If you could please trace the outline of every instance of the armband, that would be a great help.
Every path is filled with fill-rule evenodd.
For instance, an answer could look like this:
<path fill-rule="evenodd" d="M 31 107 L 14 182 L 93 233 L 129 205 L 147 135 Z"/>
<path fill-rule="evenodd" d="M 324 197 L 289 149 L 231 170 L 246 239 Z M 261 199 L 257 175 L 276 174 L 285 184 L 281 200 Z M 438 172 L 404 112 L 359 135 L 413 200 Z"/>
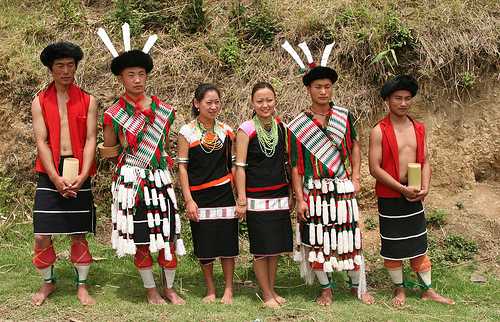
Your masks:
<path fill-rule="evenodd" d="M 109 159 L 119 156 L 120 144 L 116 144 L 115 146 L 107 147 L 102 144 L 104 143 L 100 143 L 97 147 L 98 147 L 99 153 L 102 159 Z"/>

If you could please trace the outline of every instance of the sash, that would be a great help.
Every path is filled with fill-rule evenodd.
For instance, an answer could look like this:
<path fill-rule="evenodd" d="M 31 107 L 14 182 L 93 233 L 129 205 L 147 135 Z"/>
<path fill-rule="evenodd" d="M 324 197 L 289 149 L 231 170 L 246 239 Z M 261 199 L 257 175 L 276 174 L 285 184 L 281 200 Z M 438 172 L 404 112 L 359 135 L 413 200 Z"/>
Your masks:
<path fill-rule="evenodd" d="M 304 112 L 301 113 L 287 125 L 288 127 L 295 136 L 298 141 L 318 160 L 334 173 L 337 177 L 341 177 L 345 172 L 340 152 L 342 142 L 345 136 L 347 128 L 348 114 L 348 110 L 344 108 L 333 106 L 331 110 L 331 115 L 326 129 L 326 133 L 321 130 Z"/>
<path fill-rule="evenodd" d="M 128 115 L 123 106 L 120 102 L 110 107 L 105 113 L 109 115 L 114 121 L 120 124 L 124 130 L 135 136 L 145 128 L 143 139 L 139 144 L 136 153 L 130 158 L 125 158 L 125 164 L 142 168 L 147 168 L 149 165 L 159 144 L 164 129 L 173 110 L 172 107 L 158 100 L 152 99 L 157 104 L 154 121 L 151 125 L 145 122 L 146 116 L 141 113 L 136 113 L 132 115 Z"/>

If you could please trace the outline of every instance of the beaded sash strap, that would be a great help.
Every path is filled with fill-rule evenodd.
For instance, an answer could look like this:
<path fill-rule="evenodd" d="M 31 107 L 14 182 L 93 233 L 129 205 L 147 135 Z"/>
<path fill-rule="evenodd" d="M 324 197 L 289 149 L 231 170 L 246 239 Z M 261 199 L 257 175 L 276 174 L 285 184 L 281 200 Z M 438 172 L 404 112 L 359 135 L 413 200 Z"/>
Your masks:
<path fill-rule="evenodd" d="M 331 116 L 328 123 L 326 133 L 321 130 L 304 112 L 301 113 L 288 124 L 288 128 L 302 145 L 323 164 L 336 174 L 337 177 L 343 177 L 345 170 L 343 166 L 339 149 L 344 138 L 347 129 L 348 113 L 346 109 L 335 106 L 331 110 Z"/>
<path fill-rule="evenodd" d="M 129 116 L 124 107 L 120 102 L 108 108 L 105 113 L 109 115 L 114 121 L 118 123 L 128 132 L 135 136 L 146 126 L 146 130 L 143 139 L 139 144 L 136 152 L 133 158 L 127 158 L 125 162 L 129 165 L 144 168 L 148 167 L 160 141 L 162 135 L 171 113 L 173 113 L 173 108 L 165 103 L 158 101 L 153 124 L 146 124 L 144 114 L 139 113 Z"/>

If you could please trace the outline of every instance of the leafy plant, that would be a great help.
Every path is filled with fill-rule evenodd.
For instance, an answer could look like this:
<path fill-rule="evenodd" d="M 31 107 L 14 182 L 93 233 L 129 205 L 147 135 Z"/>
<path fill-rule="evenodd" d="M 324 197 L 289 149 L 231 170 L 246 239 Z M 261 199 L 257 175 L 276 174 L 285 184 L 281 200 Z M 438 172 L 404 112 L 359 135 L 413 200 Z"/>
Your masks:
<path fill-rule="evenodd" d="M 77 25 L 81 24 L 82 20 L 82 14 L 80 11 L 80 9 L 74 0 L 62 0 L 58 2 L 57 11 L 57 17 L 58 15 L 57 21 L 59 26 Z"/>
<path fill-rule="evenodd" d="M 404 24 L 394 12 L 389 12 L 386 21 L 385 19 L 384 29 L 388 38 L 388 45 L 390 49 L 401 48 L 407 46 L 413 46 L 415 43 L 415 39 L 412 34 L 411 30 Z"/>
<path fill-rule="evenodd" d="M 218 55 L 220 60 L 226 65 L 234 68 L 237 64 L 240 56 L 240 46 L 238 38 L 233 35 L 230 35 L 219 50 Z"/>
<path fill-rule="evenodd" d="M 458 85 L 464 88 L 472 88 L 475 82 L 475 75 L 467 71 L 463 73 L 462 73 L 459 80 Z"/>
<path fill-rule="evenodd" d="M 376 220 L 372 217 L 367 217 L 366 219 L 365 217 L 364 223 L 365 229 L 370 230 L 375 230 L 377 228 L 377 224 Z"/>
<path fill-rule="evenodd" d="M 445 249 L 446 247 L 445 258 L 446 260 L 451 262 L 456 263 L 463 261 L 472 259 L 474 255 L 478 252 L 478 247 L 476 241 L 468 240 L 461 236 L 457 235 L 451 235 L 446 237 L 444 241 Z"/>
<path fill-rule="evenodd" d="M 110 20 L 116 24 L 120 25 L 126 22 L 130 25 L 131 33 L 134 34 L 138 34 L 142 31 L 144 26 L 142 21 L 141 12 L 134 7 L 134 2 L 126 0 L 115 0 L 115 9 L 111 12 L 110 16 Z"/>
<path fill-rule="evenodd" d="M 206 26 L 206 18 L 205 13 L 203 9 L 203 0 L 191 0 L 189 5 L 186 6 L 183 13 L 183 30 L 190 33 L 195 33 L 199 31 Z"/>
<path fill-rule="evenodd" d="M 427 214 L 427 219 L 426 217 L 427 222 L 427 226 L 435 227 L 438 228 L 444 225 L 446 222 L 447 213 L 444 210 L 440 209 L 434 209 Z"/>
<path fill-rule="evenodd" d="M 239 1 L 237 1 L 231 10 L 230 18 L 231 18 L 232 25 L 236 32 L 244 39 L 252 43 L 268 45 L 272 44 L 275 36 L 279 32 L 279 27 L 276 19 L 270 13 L 264 1 L 255 0 L 252 7 L 246 7 Z"/>
<path fill-rule="evenodd" d="M 396 54 L 394 49 L 393 48 L 389 48 L 379 53 L 372 59 L 372 60 L 370 64 L 372 65 L 378 63 L 383 63 L 381 64 L 387 63 L 392 70 L 395 71 L 394 66 L 398 66 L 398 62 Z"/>

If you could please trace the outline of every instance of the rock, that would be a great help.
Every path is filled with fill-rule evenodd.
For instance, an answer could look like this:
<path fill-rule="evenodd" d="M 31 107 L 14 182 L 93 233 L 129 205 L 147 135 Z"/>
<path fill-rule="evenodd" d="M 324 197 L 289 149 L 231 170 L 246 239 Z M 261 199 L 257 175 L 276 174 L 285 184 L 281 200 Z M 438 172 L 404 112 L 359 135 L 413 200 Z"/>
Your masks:
<path fill-rule="evenodd" d="M 471 282 L 478 283 L 483 283 L 487 282 L 487 278 L 486 277 L 482 275 L 477 272 L 473 272 L 475 273 L 472 273 L 470 278 Z"/>

